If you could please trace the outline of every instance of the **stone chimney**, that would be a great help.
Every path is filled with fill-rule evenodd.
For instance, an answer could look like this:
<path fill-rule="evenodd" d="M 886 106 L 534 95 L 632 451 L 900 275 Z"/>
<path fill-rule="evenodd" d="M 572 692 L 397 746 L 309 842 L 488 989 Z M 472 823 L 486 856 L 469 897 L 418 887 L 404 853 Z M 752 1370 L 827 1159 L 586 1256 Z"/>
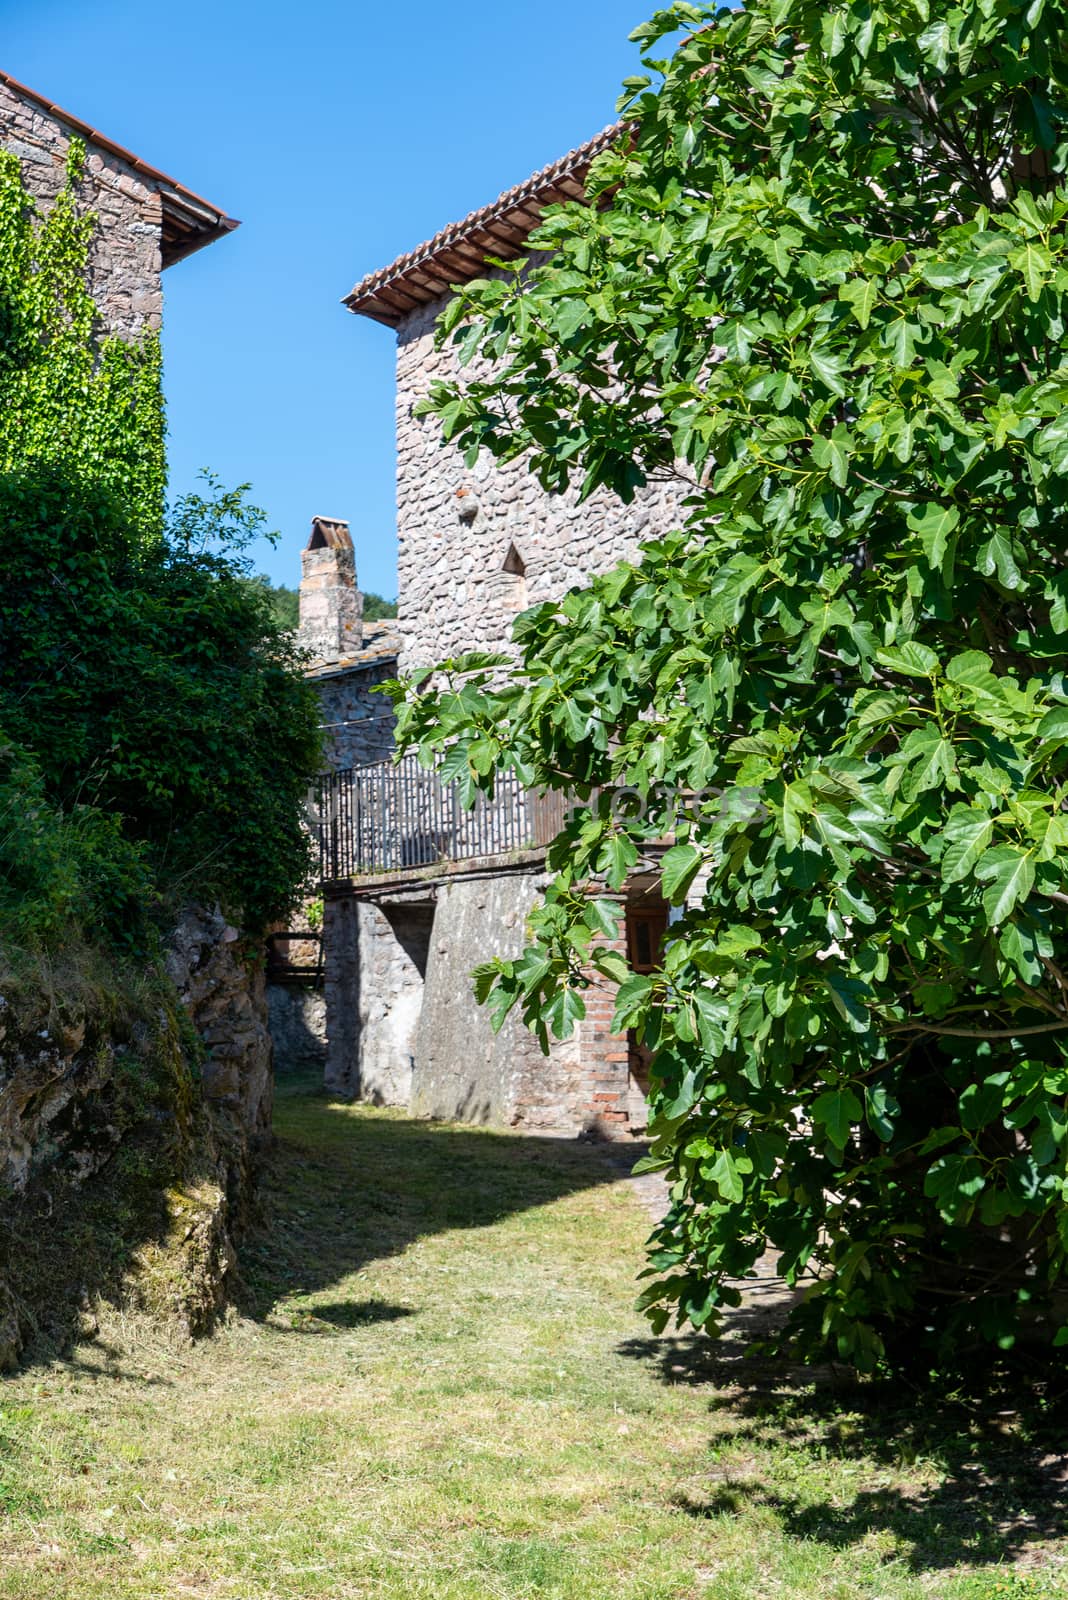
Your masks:
<path fill-rule="evenodd" d="M 302 577 L 299 596 L 298 646 L 308 651 L 316 663 L 331 663 L 354 656 L 361 650 L 363 642 L 362 613 L 362 595 L 357 587 L 353 547 L 347 522 L 315 516 L 308 544 L 302 553 Z"/>

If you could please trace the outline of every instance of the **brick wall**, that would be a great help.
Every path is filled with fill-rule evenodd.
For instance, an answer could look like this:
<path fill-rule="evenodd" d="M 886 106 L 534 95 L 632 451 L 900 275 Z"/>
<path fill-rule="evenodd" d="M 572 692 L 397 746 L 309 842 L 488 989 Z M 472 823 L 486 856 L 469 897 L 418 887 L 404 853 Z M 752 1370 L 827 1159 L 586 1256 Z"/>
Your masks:
<path fill-rule="evenodd" d="M 629 1100 L 630 1096 L 629 1055 L 627 1033 L 613 1033 L 611 1023 L 615 1008 L 616 986 L 595 975 L 594 981 L 584 995 L 586 1014 L 577 1027 L 582 1072 L 581 1091 L 589 1131 L 609 1138 L 628 1130 L 630 1122 Z M 603 947 L 627 955 L 623 902 L 619 901 L 619 928 L 615 939 L 601 939 Z"/>

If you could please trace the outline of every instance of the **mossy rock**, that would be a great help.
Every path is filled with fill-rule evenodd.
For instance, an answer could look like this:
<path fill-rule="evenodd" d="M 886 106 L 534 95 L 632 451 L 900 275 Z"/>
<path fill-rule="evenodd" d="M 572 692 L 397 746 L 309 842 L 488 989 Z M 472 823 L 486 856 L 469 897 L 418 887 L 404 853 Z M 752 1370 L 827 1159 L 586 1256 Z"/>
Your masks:
<path fill-rule="evenodd" d="M 47 1074 L 68 1074 L 54 1114 L 40 1125 L 26 1182 L 0 1196 L 0 1370 L 15 1364 L 21 1351 L 47 1359 L 83 1334 L 100 1304 L 133 1307 L 172 1325 L 181 1338 L 194 1338 L 208 1332 L 225 1304 L 234 1261 L 227 1193 L 228 1156 L 199 1099 L 197 1043 L 171 989 L 159 983 L 148 1006 L 116 1008 L 113 995 L 97 1016 L 83 1006 L 80 1031 L 61 1035 L 55 1025 Z M 17 1098 L 37 1069 L 27 1040 L 43 1047 L 37 1007 L 29 1005 L 0 1046 L 0 1065 L 10 1067 L 4 1091 Z"/>

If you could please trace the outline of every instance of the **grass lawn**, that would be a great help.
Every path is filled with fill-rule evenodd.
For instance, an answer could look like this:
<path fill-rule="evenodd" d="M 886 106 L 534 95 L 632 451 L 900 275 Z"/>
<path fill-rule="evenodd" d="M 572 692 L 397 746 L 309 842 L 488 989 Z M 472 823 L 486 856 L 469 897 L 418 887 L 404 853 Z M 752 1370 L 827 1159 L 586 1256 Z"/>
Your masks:
<path fill-rule="evenodd" d="M 716 1350 L 690 1339 L 654 1341 L 631 1309 L 648 1217 L 601 1152 L 576 1144 L 413 1122 L 389 1112 L 331 1105 L 297 1083 L 279 1092 L 279 1149 L 265 1192 L 265 1228 L 242 1257 L 249 1304 L 218 1336 L 194 1349 L 170 1350 L 142 1327 L 111 1320 L 66 1363 L 34 1366 L 0 1385 L 0 1594 L 7 1600 L 356 1600 L 521 1600 L 907 1600 L 1068 1595 L 1068 1455 L 1036 1423 L 947 1399 L 939 1408 L 741 1360 L 742 1338 Z"/>

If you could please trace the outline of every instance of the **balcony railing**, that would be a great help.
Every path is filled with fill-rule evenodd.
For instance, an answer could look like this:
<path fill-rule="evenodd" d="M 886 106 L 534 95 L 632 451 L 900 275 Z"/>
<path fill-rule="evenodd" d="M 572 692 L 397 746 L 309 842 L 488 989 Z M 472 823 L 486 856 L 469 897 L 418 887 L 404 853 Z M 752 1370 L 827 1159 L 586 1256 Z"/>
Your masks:
<path fill-rule="evenodd" d="M 321 873 L 324 883 L 493 857 L 545 847 L 563 826 L 566 797 L 556 794 L 539 795 L 525 789 L 511 774 L 498 777 L 493 797 L 480 796 L 470 811 L 461 805 L 458 781 L 442 781 L 437 772 L 423 767 L 415 756 L 406 756 L 397 764 L 387 762 L 325 774 L 319 781 L 317 800 Z"/>

